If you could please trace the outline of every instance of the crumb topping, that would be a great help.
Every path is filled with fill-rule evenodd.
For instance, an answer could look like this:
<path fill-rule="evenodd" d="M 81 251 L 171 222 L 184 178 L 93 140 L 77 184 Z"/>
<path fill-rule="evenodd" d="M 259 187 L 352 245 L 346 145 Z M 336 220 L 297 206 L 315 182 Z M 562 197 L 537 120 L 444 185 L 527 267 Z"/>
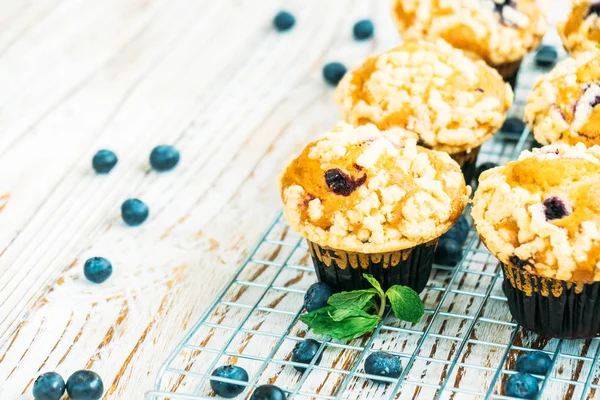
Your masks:
<path fill-rule="evenodd" d="M 572 54 L 596 50 L 596 45 L 600 43 L 600 2 L 587 0 L 573 0 L 571 4 L 571 8 L 567 19 L 557 25 L 558 31 L 568 52 Z"/>

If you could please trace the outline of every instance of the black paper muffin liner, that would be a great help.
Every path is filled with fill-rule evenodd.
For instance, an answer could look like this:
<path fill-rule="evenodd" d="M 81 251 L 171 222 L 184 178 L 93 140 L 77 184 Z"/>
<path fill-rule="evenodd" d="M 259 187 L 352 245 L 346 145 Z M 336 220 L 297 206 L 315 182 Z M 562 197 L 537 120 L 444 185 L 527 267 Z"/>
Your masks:
<path fill-rule="evenodd" d="M 499 65 L 493 66 L 499 73 L 503 78 L 506 83 L 509 83 L 513 90 L 515 89 L 519 71 L 522 63 L 522 59 L 517 61 L 511 62 Z"/>
<path fill-rule="evenodd" d="M 411 248 L 393 252 L 366 254 L 326 248 L 312 242 L 308 241 L 309 249 L 317 275 L 319 281 L 328 283 L 335 292 L 365 289 L 373 287 L 362 277 L 364 273 L 373 275 L 385 290 L 394 285 L 400 285 L 407 286 L 419 293 L 424 289 L 427 283 L 432 269 L 434 254 L 437 245 L 438 239 Z"/>
<path fill-rule="evenodd" d="M 480 151 L 481 146 L 480 146 L 468 151 L 451 154 L 450 155 L 459 165 L 464 176 L 466 184 L 469 185 L 472 183 L 475 178 L 476 172 L 476 166 L 478 155 Z"/>
<path fill-rule="evenodd" d="M 515 320 L 525 328 L 543 336 L 566 339 L 596 338 L 600 332 L 600 282 L 584 284 L 542 277 L 531 274 L 525 270 L 511 265 L 502 264 L 504 275 L 503 290 L 507 298 L 510 311 Z"/>

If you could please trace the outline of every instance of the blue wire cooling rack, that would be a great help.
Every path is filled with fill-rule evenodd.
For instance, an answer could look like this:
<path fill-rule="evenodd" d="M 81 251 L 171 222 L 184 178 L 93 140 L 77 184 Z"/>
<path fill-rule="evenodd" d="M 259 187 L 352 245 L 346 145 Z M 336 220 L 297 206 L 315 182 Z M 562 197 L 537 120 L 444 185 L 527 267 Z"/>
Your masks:
<path fill-rule="evenodd" d="M 421 295 L 426 307 L 426 314 L 419 324 L 410 324 L 387 317 L 371 336 L 341 343 L 313 333 L 299 320 L 305 291 L 316 279 L 305 241 L 291 231 L 280 215 L 272 224 L 234 278 L 162 366 L 153 390 L 146 394 L 146 399 L 206 399 L 215 397 L 209 386 L 211 372 L 218 366 L 232 363 L 246 368 L 251 378 L 240 398 L 248 398 L 255 387 L 268 383 L 277 385 L 285 391 L 289 399 L 509 399 L 502 395 L 504 383 L 513 372 L 517 356 L 540 349 L 552 356 L 552 367 L 546 376 L 538 376 L 542 399 L 583 399 L 600 398 L 600 340 L 570 341 L 543 338 L 522 329 L 511 318 L 501 286 L 502 273 L 496 260 L 481 243 L 474 231 L 470 233 L 462 260 L 456 268 L 435 266 L 427 288 Z M 399 379 L 388 379 L 388 385 L 372 383 L 364 372 L 363 361 L 372 351 L 384 350 L 401 358 L 403 371 Z M 499 134 L 482 148 L 479 162 L 490 161 L 501 164 L 517 157 L 521 150 L 532 143 L 526 130 L 517 141 L 504 133 Z M 319 365 L 310 364 L 304 373 L 297 372 L 290 358 L 292 349 L 297 342 L 310 337 L 320 341 L 323 358 Z M 528 61 L 521 72 L 516 108 L 522 108 L 537 72 Z"/>

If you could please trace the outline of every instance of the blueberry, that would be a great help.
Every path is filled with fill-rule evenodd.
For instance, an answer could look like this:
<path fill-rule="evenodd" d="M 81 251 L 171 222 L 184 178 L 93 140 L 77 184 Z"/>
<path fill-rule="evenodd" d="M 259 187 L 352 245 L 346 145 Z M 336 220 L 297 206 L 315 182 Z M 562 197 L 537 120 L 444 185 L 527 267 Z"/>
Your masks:
<path fill-rule="evenodd" d="M 525 123 L 519 118 L 511 117 L 506 120 L 503 124 L 501 128 L 501 132 L 502 132 L 517 139 L 521 136 L 526 127 Z"/>
<path fill-rule="evenodd" d="M 48 372 L 39 376 L 34 383 L 32 392 L 35 399 L 38 400 L 59 400 L 63 395 L 65 391 L 65 383 L 62 377 L 55 372 Z"/>
<path fill-rule="evenodd" d="M 465 217 L 462 214 L 458 221 L 451 227 L 449 231 L 442 235 L 441 239 L 452 239 L 461 244 L 464 244 L 468 236 L 469 230 L 469 225 Z"/>
<path fill-rule="evenodd" d="M 513 265 L 519 268 L 524 268 L 525 266 L 529 266 L 533 267 L 533 264 L 528 260 L 522 260 L 517 256 L 512 254 L 509 258 L 509 262 Z"/>
<path fill-rule="evenodd" d="M 374 32 L 374 26 L 371 20 L 366 19 L 356 22 L 353 28 L 353 33 L 356 40 L 364 40 L 372 37 Z"/>
<path fill-rule="evenodd" d="M 401 361 L 398 357 L 381 351 L 378 351 L 370 354 L 365 361 L 364 366 L 365 372 L 370 375 L 374 375 L 389 378 L 398 378 L 402 371 Z M 388 384 L 389 382 L 369 378 L 375 382 L 384 384 Z"/>
<path fill-rule="evenodd" d="M 307 291 L 304 297 L 304 305 L 307 311 L 310 312 L 321 308 L 327 306 L 327 302 L 329 298 L 333 293 L 332 288 L 327 284 L 323 282 L 318 282 L 311 285 Z"/>
<path fill-rule="evenodd" d="M 347 71 L 346 67 L 342 63 L 336 62 L 332 62 L 325 65 L 323 69 L 323 76 L 327 83 L 333 86 L 336 86 L 346 73 Z"/>
<path fill-rule="evenodd" d="M 441 265 L 454 267 L 459 263 L 463 256 L 463 250 L 461 244 L 455 240 L 451 239 L 440 239 L 436 250 L 434 256 L 434 263 Z"/>
<path fill-rule="evenodd" d="M 535 62 L 537 66 L 548 68 L 553 66 L 556 64 L 558 57 L 558 53 L 556 49 L 552 46 L 544 45 L 540 47 L 535 56 Z"/>
<path fill-rule="evenodd" d="M 546 375 L 551 366 L 552 362 L 551 358 L 545 353 L 540 351 L 534 352 L 529 352 L 520 356 L 517 360 L 515 369 L 520 372 L 528 373 L 538 375 Z"/>
<path fill-rule="evenodd" d="M 325 181 L 330 190 L 331 190 L 336 194 L 344 196 L 348 196 L 354 192 L 358 187 L 365 183 L 367 177 L 364 173 L 358 180 L 354 180 L 351 176 L 341 170 L 336 168 L 337 169 L 330 169 L 325 172 Z"/>
<path fill-rule="evenodd" d="M 110 172 L 117 163 L 118 160 L 116 155 L 113 151 L 103 149 L 98 151 L 94 156 L 92 160 L 92 166 L 95 171 L 99 174 L 106 174 Z"/>
<path fill-rule="evenodd" d="M 291 359 L 293 362 L 305 364 L 310 364 L 317 353 L 319 349 L 321 344 L 317 341 L 313 339 L 308 339 L 297 343 L 293 350 Z M 296 370 L 302 373 L 307 369 L 300 366 L 293 366 Z M 321 353 L 318 358 L 315 362 L 315 366 L 319 364 L 322 358 L 323 353 Z"/>
<path fill-rule="evenodd" d="M 273 24 L 276 30 L 280 32 L 286 31 L 291 29 L 295 24 L 295 17 L 290 13 L 286 11 L 281 11 L 276 14 L 273 20 Z"/>
<path fill-rule="evenodd" d="M 253 393 L 250 400 L 286 400 L 286 395 L 280 388 L 276 386 L 266 384 L 268 385 L 262 385 L 257 388 Z"/>
<path fill-rule="evenodd" d="M 132 226 L 137 226 L 143 223 L 147 219 L 149 214 L 149 210 L 146 204 L 141 201 L 137 199 L 128 199 L 122 204 L 121 209 L 122 218 L 127 225 Z"/>
<path fill-rule="evenodd" d="M 225 365 L 217 368 L 213 371 L 212 376 L 229 379 L 242 382 L 248 382 L 249 378 L 248 373 L 243 368 L 232 365 Z M 218 395 L 225 398 L 234 398 L 245 390 L 246 386 L 238 384 L 220 381 L 211 380 L 210 385 L 214 392 Z"/>
<path fill-rule="evenodd" d="M 86 370 L 79 370 L 72 374 L 68 379 L 66 385 L 67 392 L 72 400 L 97 400 L 101 398 L 104 390 L 102 381 L 99 375 L 92 371 Z"/>
<path fill-rule="evenodd" d="M 480 176 L 482 173 L 490 169 L 497 167 L 498 165 L 494 163 L 490 162 L 484 162 L 477 167 L 476 172 L 476 178 L 477 182 L 479 182 Z"/>
<path fill-rule="evenodd" d="M 507 381 L 505 385 L 504 392 L 505 395 L 508 396 L 525 399 L 532 399 L 536 397 L 539 391 L 538 384 L 537 380 L 531 375 L 527 373 L 518 372 L 520 373 L 512 375 Z"/>
<path fill-rule="evenodd" d="M 156 171 L 162 172 L 170 170 L 175 167 L 178 163 L 180 159 L 180 155 L 179 151 L 172 146 L 168 145 L 159 145 L 152 150 L 149 158 L 150 164 Z"/>
<path fill-rule="evenodd" d="M 569 211 L 568 211 L 567 207 L 563 201 L 557 197 L 552 196 L 544 200 L 543 204 L 545 208 L 545 215 L 547 220 L 561 219 L 569 215 Z"/>
<path fill-rule="evenodd" d="M 112 264 L 106 259 L 102 257 L 92 257 L 85 262 L 84 267 L 84 274 L 86 278 L 90 281 L 94 283 L 101 283 L 107 280 L 111 276 L 112 272 Z"/>

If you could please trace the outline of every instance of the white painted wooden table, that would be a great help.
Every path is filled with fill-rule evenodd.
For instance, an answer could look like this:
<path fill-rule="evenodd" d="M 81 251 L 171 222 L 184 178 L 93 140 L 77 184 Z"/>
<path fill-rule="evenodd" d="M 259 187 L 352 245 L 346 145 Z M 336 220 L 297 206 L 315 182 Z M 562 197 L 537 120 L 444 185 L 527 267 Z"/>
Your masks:
<path fill-rule="evenodd" d="M 151 387 L 162 362 L 231 276 L 278 211 L 280 203 L 274 180 L 287 159 L 310 139 L 331 126 L 339 116 L 320 74 L 323 63 L 340 60 L 353 68 L 368 54 L 389 48 L 400 42 L 391 22 L 388 1 L 334 0 L 103 0 L 1 0 L 0 9 L 0 399 L 30 398 L 31 383 L 39 373 L 55 370 L 66 377 L 79 368 L 95 369 L 104 380 L 107 399 L 138 399 Z M 158 174 L 148 169 L 147 160 L 151 148 L 163 143 L 176 145 L 182 152 L 181 164 L 171 173 Z M 119 205 L 129 197 L 139 197 L 150 206 L 150 219 L 139 228 L 128 228 L 120 221 Z M 92 285 L 83 278 L 82 267 L 87 258 L 98 255 L 110 259 L 115 269 L 112 278 L 102 285 Z M 119 157 L 119 163 L 109 176 L 96 176 L 90 168 L 91 156 L 100 148 L 111 148 Z M 351 40 L 353 22 L 368 17 L 376 21 L 376 40 L 359 43 Z M 297 16 L 297 25 L 290 33 L 276 34 L 271 27 L 272 16 L 284 6 Z"/>

